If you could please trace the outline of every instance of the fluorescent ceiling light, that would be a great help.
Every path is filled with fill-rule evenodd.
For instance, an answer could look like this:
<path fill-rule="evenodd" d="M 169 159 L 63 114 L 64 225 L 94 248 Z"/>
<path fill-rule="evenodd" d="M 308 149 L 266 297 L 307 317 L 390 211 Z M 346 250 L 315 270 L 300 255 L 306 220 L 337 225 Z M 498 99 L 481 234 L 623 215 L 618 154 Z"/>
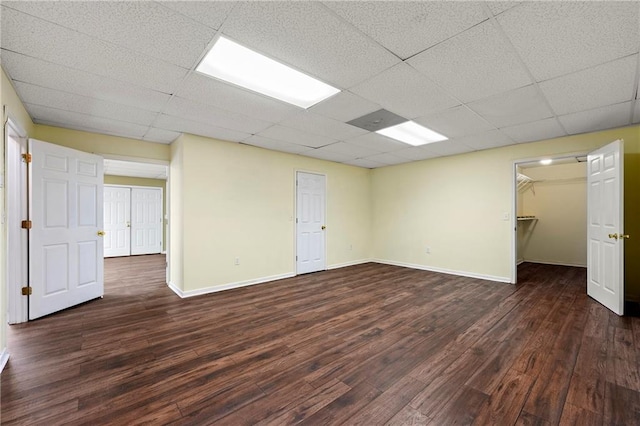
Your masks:
<path fill-rule="evenodd" d="M 400 124 L 378 130 L 375 132 L 414 146 L 417 146 L 440 141 L 447 140 L 447 137 L 420 125 L 412 121 L 407 121 Z"/>
<path fill-rule="evenodd" d="M 542 159 L 541 161 L 540 159 L 540 164 L 545 165 L 550 165 L 552 163 L 552 159 Z"/>
<path fill-rule="evenodd" d="M 304 108 L 307 108 L 341 91 L 340 90 L 240 45 L 224 37 L 220 37 L 195 70 L 200 72 L 231 83 Z"/>

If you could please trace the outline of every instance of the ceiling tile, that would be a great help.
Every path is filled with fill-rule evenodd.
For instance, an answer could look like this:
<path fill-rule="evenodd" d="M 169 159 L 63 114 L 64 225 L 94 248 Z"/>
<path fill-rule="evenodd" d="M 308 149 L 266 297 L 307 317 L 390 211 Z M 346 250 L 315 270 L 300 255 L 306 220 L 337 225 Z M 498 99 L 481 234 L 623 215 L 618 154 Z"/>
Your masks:
<path fill-rule="evenodd" d="M 309 151 L 309 147 L 299 145 L 277 140 L 267 138 L 255 135 L 254 135 L 241 142 L 243 143 L 254 146 L 272 150 L 296 154 L 299 154 L 306 151 Z"/>
<path fill-rule="evenodd" d="M 355 159 L 355 156 L 336 152 L 332 151 L 326 149 L 326 147 L 322 147 L 317 149 L 313 149 L 306 151 L 301 155 L 325 160 L 339 162 L 343 162 Z"/>
<path fill-rule="evenodd" d="M 297 129 L 301 131 L 310 133 L 338 140 L 350 138 L 366 133 L 367 131 L 348 124 L 318 115 L 308 111 L 302 111 L 286 119 L 278 124 Z"/>
<path fill-rule="evenodd" d="M 237 2 L 231 1 L 163 1 L 159 3 L 165 7 L 171 8 L 175 11 L 196 21 L 215 29 L 219 29 L 226 18 Z"/>
<path fill-rule="evenodd" d="M 85 72 L 18 54 L 2 49 L 2 66 L 15 81 L 24 82 L 102 100 L 158 112 L 170 98 L 168 94 Z"/>
<path fill-rule="evenodd" d="M 163 112 L 168 115 L 195 121 L 200 121 L 212 126 L 249 133 L 257 133 L 271 126 L 273 123 L 253 118 L 240 114 L 223 110 L 219 108 L 178 97 L 174 97 L 167 105 Z"/>
<path fill-rule="evenodd" d="M 214 35 L 216 31 L 155 2 L 107 1 L 97 1 L 54 2 L 39 1 L 35 2 L 3 2 L 3 4 L 33 16 L 123 47 L 145 55 L 151 56 L 185 68 L 191 68 L 195 64 Z"/>
<path fill-rule="evenodd" d="M 1 19 L 2 27 L 2 37 L 0 41 L 2 48 L 76 69 L 127 82 L 170 94 L 180 81 L 186 76 L 187 70 L 160 60 L 136 53 L 126 48 L 117 46 L 25 14 L 3 6 Z M 23 30 L 29 27 L 29 31 Z"/>
<path fill-rule="evenodd" d="M 29 104 L 25 104 L 25 107 L 34 121 L 41 124 L 52 124 L 61 127 L 71 127 L 101 133 L 114 134 L 136 139 L 141 139 L 149 127 L 136 124 L 102 118 L 80 113 L 67 111 L 38 105 Z"/>
<path fill-rule="evenodd" d="M 471 134 L 478 133 L 490 130 L 495 127 L 467 107 L 461 105 L 440 112 L 416 119 L 416 122 L 446 136 L 450 139 Z"/>
<path fill-rule="evenodd" d="M 557 117 L 570 135 L 589 132 L 624 126 L 629 124 L 631 101 L 623 103 L 602 107 L 591 110 L 574 113 Z"/>
<path fill-rule="evenodd" d="M 14 82 L 14 85 L 21 100 L 25 103 L 44 106 L 63 110 L 92 115 L 105 118 L 149 126 L 155 118 L 157 113 L 128 106 L 95 99 L 42 87 L 26 83 Z"/>
<path fill-rule="evenodd" d="M 146 133 L 143 138 L 144 140 L 149 141 L 163 143 L 171 143 L 182 134 L 179 132 L 172 131 L 155 128 L 151 127 Z"/>
<path fill-rule="evenodd" d="M 591 68 L 539 83 L 539 86 L 556 114 L 561 115 L 595 108 L 631 100 L 634 95 L 634 83 L 638 54 L 610 62 Z"/>
<path fill-rule="evenodd" d="M 383 164 L 386 165 L 393 165 L 410 162 L 406 158 L 402 158 L 389 153 L 382 153 L 363 158 L 365 160 Z"/>
<path fill-rule="evenodd" d="M 290 115 L 298 113 L 301 109 L 286 103 L 258 94 L 195 72 L 189 75 L 177 92 L 178 96 L 241 114 L 271 122 L 278 122 Z"/>
<path fill-rule="evenodd" d="M 461 143 L 457 140 L 450 140 L 439 142 L 432 143 L 425 146 L 425 149 L 432 151 L 442 156 L 446 156 L 460 154 L 468 152 L 474 151 L 474 149 Z"/>
<path fill-rule="evenodd" d="M 354 138 L 348 139 L 345 141 L 351 144 L 371 149 L 381 153 L 392 152 L 404 149 L 406 149 L 408 145 L 406 144 L 376 133 L 371 132 Z"/>
<path fill-rule="evenodd" d="M 403 2 L 401 6 L 395 2 L 373 1 L 358 2 L 338 1 L 324 2 L 329 7 L 335 11 L 342 17 L 401 58 L 405 59 L 440 42 L 449 38 L 489 18 L 481 6 L 482 2 Z"/>
<path fill-rule="evenodd" d="M 361 158 L 380 153 L 380 152 L 372 149 L 357 145 L 351 144 L 344 142 L 338 142 L 321 148 L 328 151 L 344 154 L 353 158 Z"/>
<path fill-rule="evenodd" d="M 504 12 L 509 9 L 518 5 L 523 2 L 513 1 L 488 1 L 484 3 L 490 10 L 493 15 L 496 16 Z"/>
<path fill-rule="evenodd" d="M 165 114 L 161 114 L 153 126 L 161 129 L 187 133 L 208 137 L 224 141 L 228 141 L 239 142 L 251 136 L 249 133 L 218 127 L 204 123 L 183 118 L 170 116 Z"/>
<path fill-rule="evenodd" d="M 364 80 L 401 61 L 391 53 L 342 20 L 320 3 L 312 2 L 269 2 L 246 2 L 238 3 L 225 22 L 222 31 L 231 38 L 247 47 L 251 48 L 294 67 L 341 89 L 347 88 Z"/>
<path fill-rule="evenodd" d="M 543 120 L 507 127 L 501 128 L 500 130 L 511 138 L 514 142 L 521 143 L 550 139 L 562 136 L 566 136 L 566 133 L 555 118 L 548 118 Z"/>
<path fill-rule="evenodd" d="M 467 106 L 497 127 L 504 127 L 529 122 L 537 121 L 541 119 L 550 117 L 553 115 L 542 96 L 534 85 L 530 85 L 491 97 L 470 103 Z"/>
<path fill-rule="evenodd" d="M 351 160 L 343 162 L 346 164 L 355 166 L 360 167 L 372 169 L 374 168 L 381 167 L 385 166 L 386 165 L 375 161 L 364 159 L 354 159 L 356 160 Z"/>
<path fill-rule="evenodd" d="M 495 27 L 493 21 L 488 21 L 472 28 L 408 60 L 407 62 L 439 84 L 463 102 L 468 102 L 527 85 L 532 83 L 521 63 Z"/>
<path fill-rule="evenodd" d="M 351 91 L 380 105 L 390 111 L 410 119 L 422 116 L 457 105 L 459 102 L 439 88 L 434 83 L 407 64 L 401 63 L 366 81 L 352 88 Z"/>
<path fill-rule="evenodd" d="M 440 154 L 428 150 L 428 146 L 412 147 L 393 152 L 393 155 L 410 160 L 415 161 L 438 157 Z"/>
<path fill-rule="evenodd" d="M 639 27 L 638 22 L 640 9 L 637 2 L 561 2 L 526 2 L 505 12 L 496 18 L 528 67 L 538 81 L 545 80 L 629 55 L 638 52 Z"/>
<path fill-rule="evenodd" d="M 350 92 L 345 90 L 311 107 L 308 111 L 343 122 L 347 122 L 355 118 L 362 116 L 380 109 L 381 107 L 377 104 L 364 99 Z"/>
<path fill-rule="evenodd" d="M 315 148 L 336 142 L 338 140 L 334 139 L 312 134 L 288 127 L 279 125 L 275 125 L 259 133 L 259 136 L 267 137 L 268 138 L 310 147 Z"/>
<path fill-rule="evenodd" d="M 494 148 L 513 144 L 513 141 L 507 136 L 499 130 L 492 130 L 490 131 L 479 134 L 464 136 L 451 141 L 453 143 L 468 147 L 474 150 L 480 150 Z M 431 146 L 427 146 L 428 150 Z"/>

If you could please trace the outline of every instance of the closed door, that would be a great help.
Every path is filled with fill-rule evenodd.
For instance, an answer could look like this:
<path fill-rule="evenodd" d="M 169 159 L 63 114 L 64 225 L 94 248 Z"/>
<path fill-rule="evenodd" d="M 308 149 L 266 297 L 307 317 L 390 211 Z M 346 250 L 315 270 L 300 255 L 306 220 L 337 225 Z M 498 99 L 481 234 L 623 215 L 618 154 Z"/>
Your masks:
<path fill-rule="evenodd" d="M 34 319 L 103 296 L 103 243 L 102 239 L 103 213 L 103 162 L 102 157 L 31 139 L 29 143 L 29 151 L 32 156 L 32 162 L 28 168 L 31 187 L 30 219 L 33 225 L 29 233 L 29 280 L 32 293 L 29 298 L 29 319 Z"/>
<path fill-rule="evenodd" d="M 104 186 L 104 228 L 105 232 L 104 241 L 104 257 L 127 256 L 131 255 L 130 232 L 131 189 L 127 187 L 109 186 Z"/>
<path fill-rule="evenodd" d="M 622 316 L 624 307 L 624 240 L 629 237 L 624 234 L 623 225 L 623 148 L 622 141 L 616 141 L 592 152 L 588 156 L 588 272 L 587 294 L 617 314 Z"/>
<path fill-rule="evenodd" d="M 159 188 L 137 188 L 133 187 L 131 191 L 131 255 L 162 253 L 162 190 Z"/>
<path fill-rule="evenodd" d="M 310 173 L 298 172 L 296 178 L 297 191 L 296 202 L 297 207 L 296 224 L 296 246 L 297 250 L 296 257 L 297 273 L 301 274 L 319 271 L 326 269 L 325 250 L 326 236 L 325 213 L 326 186 L 324 175 Z"/>

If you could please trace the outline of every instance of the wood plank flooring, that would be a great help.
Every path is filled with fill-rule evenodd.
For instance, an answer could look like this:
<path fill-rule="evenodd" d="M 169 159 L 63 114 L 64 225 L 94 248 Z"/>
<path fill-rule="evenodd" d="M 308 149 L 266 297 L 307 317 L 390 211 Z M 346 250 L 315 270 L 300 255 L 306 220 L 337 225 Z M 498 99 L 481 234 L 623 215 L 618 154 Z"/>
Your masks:
<path fill-rule="evenodd" d="M 519 269 L 520 283 L 516 286 L 371 263 L 188 299 L 180 299 L 164 285 L 164 255 L 106 259 L 106 297 L 30 323 L 8 327 L 10 361 L 1 376 L 1 422 L 6 425 L 155 424 L 196 425 L 284 425 L 300 423 L 314 425 L 438 425 L 461 424 L 494 425 L 640 425 L 640 318 L 615 316 L 585 295 L 585 269 L 523 263 Z"/>

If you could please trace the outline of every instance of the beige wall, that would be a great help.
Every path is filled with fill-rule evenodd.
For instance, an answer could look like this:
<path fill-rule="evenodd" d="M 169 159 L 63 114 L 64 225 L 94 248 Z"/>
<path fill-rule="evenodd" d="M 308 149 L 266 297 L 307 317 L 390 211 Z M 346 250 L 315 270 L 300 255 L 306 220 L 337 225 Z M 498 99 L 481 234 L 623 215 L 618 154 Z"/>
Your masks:
<path fill-rule="evenodd" d="M 553 165 L 525 169 L 525 173 L 536 182 L 533 187 L 521 194 L 524 214 L 536 216 L 537 221 L 518 221 L 522 258 L 527 261 L 574 266 L 587 266 L 587 216 L 586 163 L 580 163 Z"/>
<path fill-rule="evenodd" d="M 249 146 L 189 135 L 184 135 L 173 144 L 174 157 L 171 163 L 172 197 L 170 214 L 172 218 L 170 253 L 183 251 L 183 260 L 172 259 L 171 280 L 176 287 L 188 291 L 291 274 L 295 272 L 295 171 L 300 170 L 327 174 L 327 263 L 329 267 L 365 260 L 371 258 L 370 171 L 366 169 L 262 149 Z M 181 198 L 173 198 L 174 184 Z M 233 265 L 236 257 L 240 257 L 240 265 Z M 180 175 L 179 182 L 174 181 L 174 175 Z M 176 218 L 175 210 L 182 210 Z"/>
<path fill-rule="evenodd" d="M 0 69 L 0 100 L 3 107 L 2 124 L 10 116 L 23 130 L 29 134 L 33 132 L 34 126 L 28 114 L 24 108 L 9 80 L 2 69 Z M 0 356 L 6 347 L 6 338 L 7 316 L 6 309 L 7 305 L 6 298 L 7 291 L 6 284 L 6 272 L 5 268 L 6 262 L 6 225 L 0 226 L 0 338 Z M 0 172 L 4 176 L 5 161 L 4 156 L 5 148 L 5 132 L 3 127 L 0 132 L 0 139 L 3 147 L 0 151 Z M 0 211 L 3 215 L 6 214 L 5 203 L 5 191 L 4 187 L 0 187 Z"/>
<path fill-rule="evenodd" d="M 104 184 L 111 185 L 136 186 L 157 187 L 163 189 L 162 195 L 163 199 L 162 204 L 162 208 L 163 226 L 162 230 L 163 234 L 163 244 L 162 251 L 166 250 L 166 225 L 168 222 L 166 218 L 167 210 L 167 189 L 166 180 L 145 178 L 130 177 L 124 176 L 104 175 Z"/>
<path fill-rule="evenodd" d="M 524 144 L 372 170 L 373 230 L 375 257 L 382 261 L 439 270 L 447 270 L 469 275 L 508 280 L 511 274 L 511 221 L 503 221 L 503 215 L 512 211 L 513 199 L 511 179 L 514 161 L 531 158 L 581 152 L 587 152 L 620 138 L 625 140 L 626 185 L 625 189 L 627 234 L 638 227 L 630 218 L 639 216 L 638 187 L 637 155 L 640 151 L 640 126 L 632 126 L 612 130 Z M 631 260 L 632 253 L 638 254 L 640 238 L 633 238 L 626 243 L 627 256 L 626 280 L 628 292 L 640 286 L 638 279 L 638 263 Z M 426 253 L 425 246 L 430 246 L 431 254 Z"/>

